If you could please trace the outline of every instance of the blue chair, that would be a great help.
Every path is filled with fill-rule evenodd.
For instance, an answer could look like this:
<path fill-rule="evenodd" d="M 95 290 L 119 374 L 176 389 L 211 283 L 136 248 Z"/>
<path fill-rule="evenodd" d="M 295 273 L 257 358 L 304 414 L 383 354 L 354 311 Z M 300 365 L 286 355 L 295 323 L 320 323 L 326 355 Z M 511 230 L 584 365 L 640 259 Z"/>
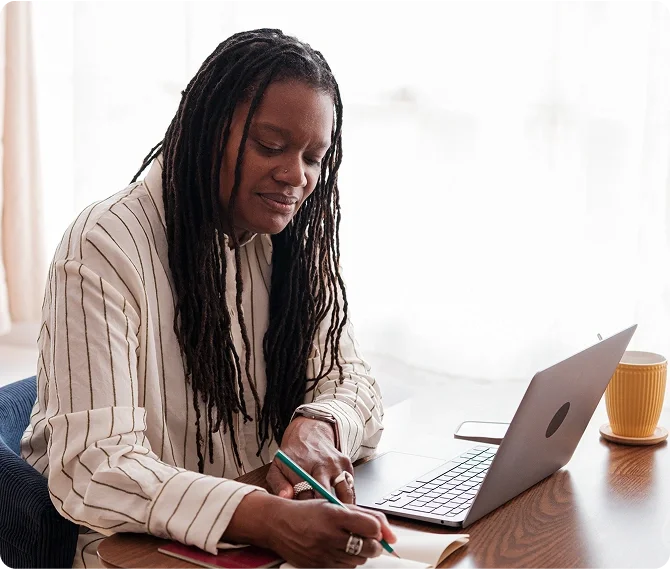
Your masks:
<path fill-rule="evenodd" d="M 3 563 L 12 568 L 25 567 L 72 567 L 78 535 L 78 526 L 60 515 L 52 504 L 47 487 L 47 479 L 22 459 L 20 455 L 20 440 L 29 422 L 31 411 L 36 398 L 36 377 L 34 376 L 0 388 L 0 557 Z"/>

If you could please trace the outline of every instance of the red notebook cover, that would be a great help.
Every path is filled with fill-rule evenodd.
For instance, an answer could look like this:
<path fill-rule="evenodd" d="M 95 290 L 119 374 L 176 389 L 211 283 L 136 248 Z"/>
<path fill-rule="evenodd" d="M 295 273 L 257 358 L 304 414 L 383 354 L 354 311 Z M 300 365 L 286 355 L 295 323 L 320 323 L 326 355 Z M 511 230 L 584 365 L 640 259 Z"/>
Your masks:
<path fill-rule="evenodd" d="M 198 548 L 174 542 L 158 548 L 159 552 L 178 558 L 203 567 L 233 569 L 253 569 L 275 567 L 279 566 L 284 560 L 272 551 L 254 546 L 249 546 L 241 548 L 219 550 L 217 555 L 210 554 Z"/>

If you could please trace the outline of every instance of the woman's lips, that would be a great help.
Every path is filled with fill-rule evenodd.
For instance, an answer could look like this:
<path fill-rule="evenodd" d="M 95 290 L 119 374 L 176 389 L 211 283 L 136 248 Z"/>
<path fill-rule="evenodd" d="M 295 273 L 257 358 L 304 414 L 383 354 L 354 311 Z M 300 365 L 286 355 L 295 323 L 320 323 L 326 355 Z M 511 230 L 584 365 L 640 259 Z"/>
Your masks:
<path fill-rule="evenodd" d="M 259 194 L 259 195 L 266 205 L 275 211 L 282 213 L 291 213 L 293 210 L 295 205 L 298 201 L 296 197 L 288 196 L 281 194 Z"/>

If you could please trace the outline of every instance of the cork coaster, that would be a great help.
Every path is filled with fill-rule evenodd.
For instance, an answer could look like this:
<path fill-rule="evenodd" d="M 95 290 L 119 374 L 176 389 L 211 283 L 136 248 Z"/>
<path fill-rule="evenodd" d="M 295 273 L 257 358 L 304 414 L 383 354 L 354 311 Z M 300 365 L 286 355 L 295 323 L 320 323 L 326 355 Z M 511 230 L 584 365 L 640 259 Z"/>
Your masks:
<path fill-rule="evenodd" d="M 614 434 L 612 431 L 609 423 L 608 423 L 601 426 L 599 430 L 602 437 L 609 441 L 616 443 L 628 445 L 652 445 L 657 444 L 667 439 L 669 430 L 664 427 L 660 426 L 657 427 L 652 435 L 647 437 L 626 437 Z"/>

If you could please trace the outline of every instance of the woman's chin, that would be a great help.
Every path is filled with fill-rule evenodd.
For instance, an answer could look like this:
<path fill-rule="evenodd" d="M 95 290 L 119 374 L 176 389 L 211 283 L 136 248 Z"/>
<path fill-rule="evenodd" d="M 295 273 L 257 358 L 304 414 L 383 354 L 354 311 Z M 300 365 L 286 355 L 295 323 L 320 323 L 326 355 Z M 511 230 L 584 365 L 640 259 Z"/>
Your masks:
<path fill-rule="evenodd" d="M 247 230 L 253 233 L 276 235 L 285 229 L 291 219 L 284 216 L 273 216 L 269 219 L 258 220 L 252 224 L 246 224 Z"/>

